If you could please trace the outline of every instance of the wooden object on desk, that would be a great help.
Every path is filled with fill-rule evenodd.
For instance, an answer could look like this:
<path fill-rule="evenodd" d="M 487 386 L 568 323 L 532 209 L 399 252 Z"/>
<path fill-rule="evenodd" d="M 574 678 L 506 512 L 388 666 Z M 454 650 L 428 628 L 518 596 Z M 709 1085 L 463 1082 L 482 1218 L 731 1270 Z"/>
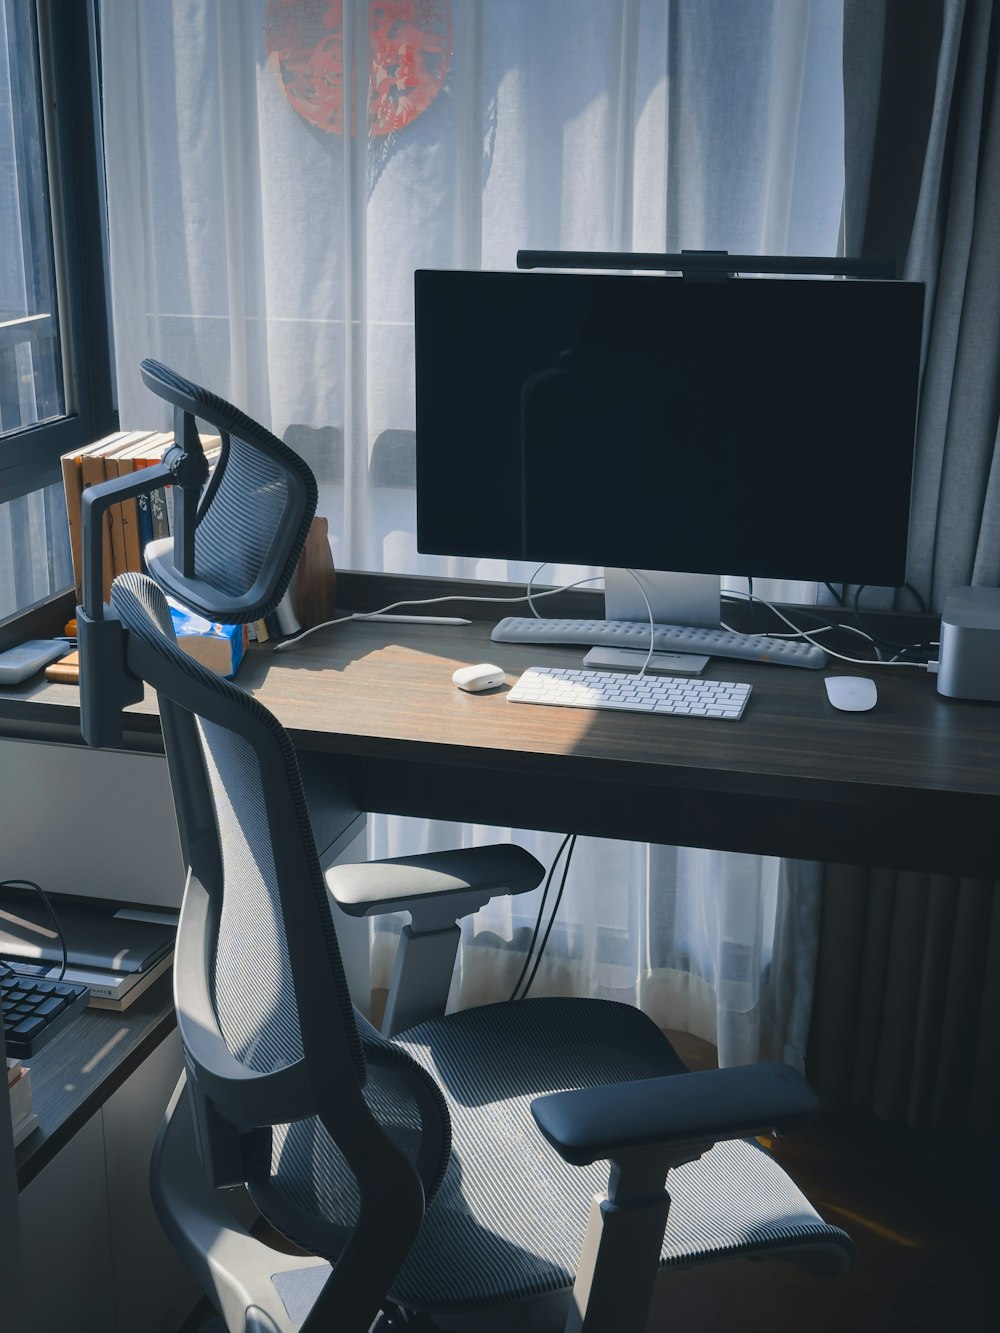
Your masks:
<path fill-rule="evenodd" d="M 870 713 L 840 714 L 827 703 L 822 672 L 713 658 L 707 678 L 748 681 L 754 689 L 741 722 L 510 705 L 504 689 L 486 695 L 465 695 L 450 682 L 456 666 L 494 660 L 511 680 L 529 665 L 578 665 L 582 654 L 573 648 L 493 643 L 489 636 L 498 608 L 457 601 L 448 609 L 477 619 L 469 626 L 406 625 L 353 621 L 276 655 L 268 646 L 252 646 L 240 668 L 240 684 L 276 714 L 299 750 L 324 754 L 355 787 L 358 809 L 842 862 L 996 878 L 1000 864 L 996 830 L 1000 809 L 1000 706 L 942 698 L 931 675 L 912 669 L 878 669 L 879 703 Z M 0 731 L 43 739 L 79 725 L 79 693 L 71 686 L 40 682 L 0 694 Z M 518 587 L 340 571 L 337 588 L 345 609 L 373 610 L 397 599 L 453 595 L 513 595 Z M 151 693 L 126 713 L 127 745 L 135 750 L 160 745 L 155 698 Z M 553 597 L 560 614 L 599 615 L 597 600 L 578 593 L 571 601 Z M 915 631 L 908 617 L 883 617 L 882 631 L 895 640 Z M 753 620 L 731 609 L 732 623 L 740 631 L 754 628 Z"/>
<path fill-rule="evenodd" d="M 79 654 L 77 649 L 60 658 L 45 667 L 45 676 L 48 680 L 70 684 L 79 684 Z"/>
<path fill-rule="evenodd" d="M 328 521 L 324 516 L 314 516 L 298 565 L 294 587 L 293 600 L 296 616 L 303 629 L 309 629 L 334 618 L 336 599 L 336 576 L 328 534 Z"/>

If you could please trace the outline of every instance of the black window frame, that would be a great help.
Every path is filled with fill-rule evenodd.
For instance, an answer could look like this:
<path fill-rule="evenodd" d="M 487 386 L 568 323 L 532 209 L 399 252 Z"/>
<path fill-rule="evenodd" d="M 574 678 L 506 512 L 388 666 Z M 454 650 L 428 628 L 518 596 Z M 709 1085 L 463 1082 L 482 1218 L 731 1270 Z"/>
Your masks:
<path fill-rule="evenodd" d="M 69 351 L 66 391 L 73 410 L 63 416 L 18 430 L 0 440 L 0 505 L 60 480 L 59 457 L 116 429 L 107 272 L 106 212 L 101 114 L 97 0 L 34 0 L 40 62 L 46 62 L 42 80 L 52 215 L 62 279 L 58 286 L 58 318 L 62 346 Z"/>

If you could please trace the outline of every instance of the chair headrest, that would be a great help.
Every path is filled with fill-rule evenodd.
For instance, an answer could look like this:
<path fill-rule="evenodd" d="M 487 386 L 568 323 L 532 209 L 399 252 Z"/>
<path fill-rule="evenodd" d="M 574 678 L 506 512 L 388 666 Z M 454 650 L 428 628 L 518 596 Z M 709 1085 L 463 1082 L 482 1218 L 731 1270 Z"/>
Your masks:
<path fill-rule="evenodd" d="M 276 607 L 291 581 L 316 508 L 318 489 L 310 467 L 271 432 L 224 399 L 190 381 L 162 363 L 147 358 L 139 367 L 146 387 L 173 406 L 176 445 L 201 451 L 193 420 L 198 418 L 217 430 L 222 440 L 221 454 L 202 496 L 188 496 L 186 513 L 194 522 L 194 569 L 185 574 L 179 556 L 180 524 L 176 538 L 153 543 L 146 551 L 147 566 L 159 585 L 186 605 L 211 620 L 241 624 L 261 618 Z"/>

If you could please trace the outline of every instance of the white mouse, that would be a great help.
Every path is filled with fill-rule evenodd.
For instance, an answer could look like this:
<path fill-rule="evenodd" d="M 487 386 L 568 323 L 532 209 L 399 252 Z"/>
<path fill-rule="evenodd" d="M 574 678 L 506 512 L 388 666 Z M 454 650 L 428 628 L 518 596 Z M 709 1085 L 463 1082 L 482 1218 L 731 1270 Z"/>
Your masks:
<path fill-rule="evenodd" d="M 502 668 L 490 663 L 482 663 L 459 668 L 453 674 L 453 683 L 460 689 L 467 692 L 479 692 L 495 688 L 503 684 L 505 679 L 505 674 Z"/>
<path fill-rule="evenodd" d="M 875 682 L 871 678 L 839 675 L 832 675 L 825 678 L 825 687 L 830 704 L 835 708 L 842 711 L 866 711 L 872 709 L 877 701 L 877 690 Z"/>

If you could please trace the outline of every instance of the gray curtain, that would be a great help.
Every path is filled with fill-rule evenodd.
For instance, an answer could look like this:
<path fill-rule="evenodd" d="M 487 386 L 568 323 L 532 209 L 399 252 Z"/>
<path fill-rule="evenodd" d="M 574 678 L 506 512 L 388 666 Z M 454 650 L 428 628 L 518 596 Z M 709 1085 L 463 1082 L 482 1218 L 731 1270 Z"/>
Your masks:
<path fill-rule="evenodd" d="M 826 1108 L 865 1106 L 881 1118 L 918 1126 L 960 1125 L 984 1132 L 1000 1122 L 1000 885 L 983 881 L 830 865 L 824 869 L 823 916 L 807 1071 Z"/>
<path fill-rule="evenodd" d="M 905 277 L 926 283 L 923 362 L 907 581 L 937 610 L 952 586 L 1000 584 L 1000 99 L 996 76 L 1000 7 L 987 0 L 846 0 L 844 39 L 845 139 L 845 242 L 847 253 L 901 257 Z M 962 1124 L 982 1130 L 1000 1124 L 1000 885 L 964 879 L 830 866 L 824 872 L 820 950 L 807 1068 L 827 1106 L 865 1105 L 882 1117 L 919 1125 Z"/>
<path fill-rule="evenodd" d="M 891 256 L 903 262 L 903 276 L 926 283 L 924 354 L 907 580 L 937 610 L 953 586 L 1000 583 L 1000 355 L 1000 105 L 996 75 L 1000 20 L 994 0 L 846 0 L 844 42 L 845 140 L 845 243 L 848 254 Z"/>

